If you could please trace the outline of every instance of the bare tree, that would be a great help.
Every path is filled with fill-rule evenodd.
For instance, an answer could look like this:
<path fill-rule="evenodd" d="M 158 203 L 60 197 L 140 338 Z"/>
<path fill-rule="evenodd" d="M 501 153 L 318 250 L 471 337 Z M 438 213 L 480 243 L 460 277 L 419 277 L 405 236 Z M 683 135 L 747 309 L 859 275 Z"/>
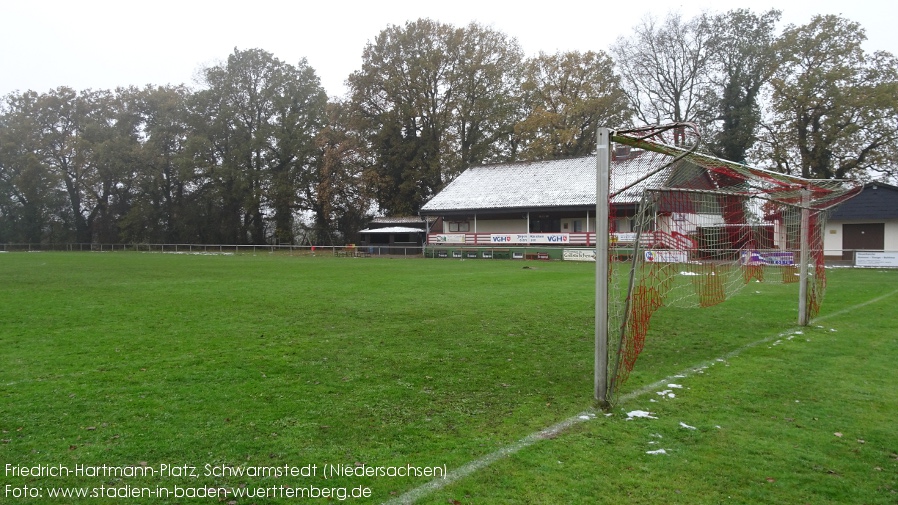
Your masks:
<path fill-rule="evenodd" d="M 633 36 L 618 38 L 611 48 L 623 87 L 635 111 L 637 120 L 647 124 L 704 120 L 709 116 L 714 96 L 709 68 L 711 31 L 709 16 L 702 15 L 685 22 L 678 13 L 670 13 L 661 22 L 648 15 L 634 29 Z"/>

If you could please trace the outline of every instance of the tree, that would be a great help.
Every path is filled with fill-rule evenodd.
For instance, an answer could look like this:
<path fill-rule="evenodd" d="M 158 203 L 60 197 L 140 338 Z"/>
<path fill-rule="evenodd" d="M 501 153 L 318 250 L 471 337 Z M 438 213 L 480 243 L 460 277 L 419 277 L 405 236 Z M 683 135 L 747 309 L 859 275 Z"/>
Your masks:
<path fill-rule="evenodd" d="M 63 239 L 58 233 L 58 218 L 65 206 L 65 196 L 60 187 L 60 182 L 42 163 L 35 150 L 38 143 L 38 128 L 35 120 L 38 97 L 37 93 L 30 91 L 20 95 L 10 94 L 0 106 L 0 242 L 17 242 L 38 243 Z"/>
<path fill-rule="evenodd" d="M 453 119 L 449 127 L 447 143 L 443 150 L 449 178 L 453 178 L 468 167 L 485 163 L 506 161 L 515 158 L 517 147 L 514 129 L 515 120 L 520 112 L 520 93 L 523 53 L 516 41 L 503 33 L 472 23 L 456 33 L 461 40 L 452 73 L 449 78 L 455 99 Z"/>
<path fill-rule="evenodd" d="M 138 242 L 185 243 L 199 241 L 202 235 L 197 220 L 202 213 L 196 202 L 202 186 L 194 163 L 191 142 L 194 136 L 190 127 L 190 91 L 183 86 L 149 86 L 140 91 L 130 90 L 132 106 L 140 116 L 137 135 L 142 139 L 139 151 L 133 160 L 133 192 L 127 212 L 119 219 L 123 241 Z"/>
<path fill-rule="evenodd" d="M 502 34 L 475 24 L 460 29 L 427 19 L 419 19 L 402 27 L 393 25 L 384 30 L 364 49 L 362 68 L 349 76 L 355 127 L 368 142 L 368 181 L 381 210 L 392 215 L 415 214 L 425 202 L 455 176 L 470 165 L 498 159 L 509 154 L 516 78 L 513 72 L 521 52 L 516 42 Z"/>
<path fill-rule="evenodd" d="M 526 117 L 514 127 L 521 144 L 521 157 L 525 159 L 543 159 L 570 156 L 582 156 L 594 152 L 597 127 L 603 126 L 623 126 L 629 124 L 632 113 L 625 94 L 613 72 L 613 63 L 610 57 L 603 52 L 589 52 L 584 53 L 571 52 L 548 55 L 542 53 L 526 62 L 523 86 L 524 96 L 523 101 L 528 112 Z"/>
<path fill-rule="evenodd" d="M 141 92 L 136 88 L 118 88 L 115 92 L 103 92 L 91 94 L 91 113 L 82 134 L 85 141 L 85 155 L 95 169 L 95 178 L 90 188 L 92 200 L 96 205 L 91 215 L 91 224 L 92 239 L 104 243 L 121 243 L 120 225 L 122 217 L 129 212 L 136 194 L 143 189 L 136 185 L 138 174 L 145 165 L 142 148 L 142 137 L 144 133 L 144 118 Z"/>
<path fill-rule="evenodd" d="M 8 187 L 7 212 L 27 229 L 23 236 L 32 242 L 40 237 L 55 241 L 73 240 L 84 243 L 96 241 L 119 242 L 119 218 L 127 211 L 132 192 L 133 170 L 138 165 L 140 116 L 127 90 L 120 90 L 115 93 L 107 90 L 76 92 L 69 88 L 61 87 L 44 94 L 29 93 L 8 97 L 0 139 L 4 169 L 2 179 Z"/>
<path fill-rule="evenodd" d="M 110 192 L 118 176 L 112 171 L 98 165 L 99 158 L 95 153 L 115 122 L 110 115 L 110 91 L 85 91 L 80 94 L 69 88 L 61 87 L 37 97 L 34 107 L 35 144 L 30 148 L 38 161 L 54 180 L 59 181 L 67 196 L 67 208 L 56 217 L 61 220 L 65 229 L 71 230 L 75 241 L 85 243 L 95 240 L 95 220 L 107 210 Z M 114 238 L 104 234 L 103 238 Z"/>
<path fill-rule="evenodd" d="M 296 67 L 282 62 L 269 53 L 258 49 L 242 51 L 236 49 L 225 64 L 205 69 L 204 80 L 208 88 L 198 94 L 199 113 L 209 119 L 200 128 L 207 140 L 205 160 L 208 164 L 208 176 L 213 182 L 220 202 L 218 211 L 223 214 L 222 240 L 237 242 L 267 243 L 266 212 L 273 215 L 273 241 L 292 243 L 294 213 L 299 206 L 296 200 L 298 178 L 317 162 L 314 139 L 322 123 L 327 98 L 313 69 L 302 59 Z"/>
<path fill-rule="evenodd" d="M 678 13 L 669 13 L 661 23 L 648 16 L 634 28 L 634 34 L 630 38 L 619 37 L 611 49 L 625 91 L 635 111 L 637 120 L 647 124 L 659 124 L 673 122 L 700 121 L 708 117 L 714 98 L 713 86 L 709 67 L 711 33 L 708 16 L 703 15 L 685 22 Z"/>
<path fill-rule="evenodd" d="M 898 141 L 898 63 L 893 55 L 883 52 L 866 54 L 860 45 L 866 39 L 863 29 L 856 23 L 837 16 L 815 16 L 808 25 L 788 27 L 777 42 L 780 64 L 770 83 L 772 111 L 767 119 L 759 155 L 770 157 L 779 171 L 814 178 L 866 177 L 869 170 L 894 173 L 893 155 Z"/>
<path fill-rule="evenodd" d="M 451 55 L 455 53 L 458 41 L 451 26 L 424 19 L 401 26 L 391 25 L 364 49 L 362 69 L 353 73 L 348 80 L 358 120 L 357 125 L 370 138 L 371 168 L 369 178 L 379 205 L 387 213 L 405 215 L 416 213 L 426 200 L 440 188 L 443 182 L 440 154 L 441 137 L 447 128 L 452 108 L 452 90 L 448 88 L 446 77 L 450 74 Z"/>
<path fill-rule="evenodd" d="M 712 116 L 708 118 L 706 133 L 708 149 L 715 156 L 737 162 L 745 162 L 747 153 L 755 142 L 761 117 L 759 99 L 762 88 L 773 72 L 776 60 L 772 45 L 775 39 L 774 28 L 782 12 L 773 9 L 759 16 L 746 9 L 738 9 L 712 17 L 711 21 L 710 64 L 713 85 L 717 90 L 717 100 L 710 112 Z"/>
<path fill-rule="evenodd" d="M 321 162 L 304 182 L 301 191 L 314 218 L 312 243 L 325 244 L 335 240 L 333 230 L 345 243 L 354 234 L 364 227 L 372 211 L 373 203 L 368 195 L 364 179 L 364 160 L 363 143 L 351 126 L 351 106 L 343 102 L 328 103 L 328 121 L 317 137 L 316 144 L 321 152 Z"/>

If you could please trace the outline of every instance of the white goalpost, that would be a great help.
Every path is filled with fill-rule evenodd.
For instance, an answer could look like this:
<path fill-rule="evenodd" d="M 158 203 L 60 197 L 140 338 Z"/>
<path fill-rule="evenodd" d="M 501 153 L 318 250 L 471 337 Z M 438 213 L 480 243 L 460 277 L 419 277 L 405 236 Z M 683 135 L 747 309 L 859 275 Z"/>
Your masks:
<path fill-rule="evenodd" d="M 609 258 L 609 197 L 611 147 L 610 128 L 599 128 L 597 135 L 596 229 L 596 245 L 595 336 L 595 362 L 594 385 L 595 398 L 603 410 L 610 405 L 608 390 L 608 288 L 610 263 Z"/>

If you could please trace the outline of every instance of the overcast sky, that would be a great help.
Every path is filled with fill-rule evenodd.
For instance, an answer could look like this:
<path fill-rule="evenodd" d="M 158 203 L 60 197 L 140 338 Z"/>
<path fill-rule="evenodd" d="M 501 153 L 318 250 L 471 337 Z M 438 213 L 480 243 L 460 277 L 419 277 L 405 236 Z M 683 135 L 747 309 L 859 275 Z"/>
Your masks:
<path fill-rule="evenodd" d="M 384 28 L 425 17 L 462 27 L 473 20 L 516 38 L 528 56 L 541 52 L 607 50 L 616 38 L 627 35 L 646 14 L 661 18 L 673 9 L 688 19 L 703 11 L 720 13 L 737 8 L 749 8 L 758 14 L 774 7 L 783 11 L 783 24 L 806 24 L 814 14 L 837 14 L 862 24 L 868 37 L 866 51 L 885 50 L 898 55 L 898 3 L 893 0 L 814 1 L 722 0 L 564 1 L 508 2 L 456 0 L 444 1 L 339 1 L 258 0 L 241 2 L 195 0 L 134 2 L 125 0 L 0 0 L 0 95 L 31 89 L 42 93 L 61 85 L 79 90 L 183 83 L 194 87 L 198 69 L 224 61 L 234 49 L 260 48 L 293 65 L 305 56 L 331 97 L 344 95 L 344 79 L 360 67 L 363 48 Z"/>

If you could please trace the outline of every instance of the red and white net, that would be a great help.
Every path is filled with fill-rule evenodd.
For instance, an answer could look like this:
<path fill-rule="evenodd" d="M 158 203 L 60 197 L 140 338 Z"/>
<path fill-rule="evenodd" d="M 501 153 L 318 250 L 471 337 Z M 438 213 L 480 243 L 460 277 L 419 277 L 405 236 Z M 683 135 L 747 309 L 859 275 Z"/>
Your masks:
<path fill-rule="evenodd" d="M 609 206 L 610 246 L 608 321 L 610 391 L 615 394 L 628 376 L 644 346 L 652 315 L 663 307 L 707 307 L 721 303 L 752 281 L 795 283 L 799 281 L 802 209 L 807 208 L 809 246 L 807 304 L 810 318 L 818 312 L 825 285 L 823 234 L 827 210 L 858 193 L 861 185 L 844 181 L 809 180 L 732 163 L 693 151 L 699 138 L 693 125 L 674 125 L 613 132 Z"/>

